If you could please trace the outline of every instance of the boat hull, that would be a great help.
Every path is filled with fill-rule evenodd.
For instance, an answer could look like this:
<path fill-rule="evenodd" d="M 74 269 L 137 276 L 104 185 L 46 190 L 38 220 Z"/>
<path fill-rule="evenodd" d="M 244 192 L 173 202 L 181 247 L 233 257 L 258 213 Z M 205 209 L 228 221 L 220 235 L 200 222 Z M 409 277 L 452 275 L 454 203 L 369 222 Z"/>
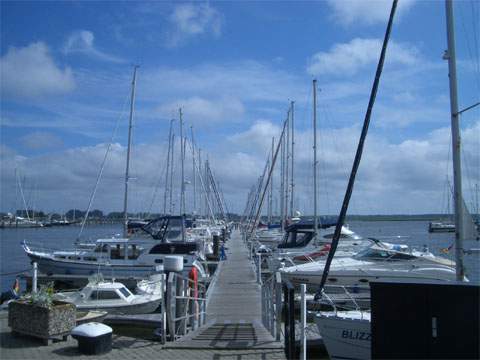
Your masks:
<path fill-rule="evenodd" d="M 371 358 L 371 330 L 370 319 L 353 317 L 327 316 L 319 314 L 315 317 L 315 321 L 331 359 L 339 359 L 362 360 Z"/>

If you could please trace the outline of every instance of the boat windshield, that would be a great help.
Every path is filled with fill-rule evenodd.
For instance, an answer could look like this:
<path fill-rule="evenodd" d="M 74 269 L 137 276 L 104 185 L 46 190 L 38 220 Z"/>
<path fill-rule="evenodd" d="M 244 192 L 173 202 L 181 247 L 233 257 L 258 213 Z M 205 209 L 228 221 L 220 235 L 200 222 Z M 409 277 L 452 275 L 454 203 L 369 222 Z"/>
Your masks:
<path fill-rule="evenodd" d="M 169 241 L 182 241 L 182 236 L 181 236 L 183 228 L 182 219 L 180 218 L 171 218 L 168 225 L 167 233 L 165 238 Z"/>
<path fill-rule="evenodd" d="M 417 259 L 414 255 L 407 253 L 395 251 L 387 249 L 382 249 L 374 247 L 370 247 L 363 250 L 352 257 L 357 260 L 376 261 L 385 261 L 385 260 L 389 261 L 410 260 Z"/>
<path fill-rule="evenodd" d="M 130 296 L 134 296 L 133 295 L 127 288 L 123 287 L 119 289 L 123 296 L 124 294 L 125 298 L 129 298 Z"/>
<path fill-rule="evenodd" d="M 277 247 L 280 248 L 292 248 L 303 247 L 307 245 L 309 243 L 313 236 L 313 232 L 303 232 L 293 231 L 291 232 L 287 232 L 282 243 Z"/>

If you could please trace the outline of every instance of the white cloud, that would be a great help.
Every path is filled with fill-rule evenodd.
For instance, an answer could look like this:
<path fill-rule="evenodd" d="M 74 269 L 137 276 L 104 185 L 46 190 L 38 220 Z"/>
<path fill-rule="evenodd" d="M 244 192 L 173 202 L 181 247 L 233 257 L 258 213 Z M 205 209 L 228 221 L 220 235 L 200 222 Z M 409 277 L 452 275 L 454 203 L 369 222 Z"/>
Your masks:
<path fill-rule="evenodd" d="M 381 51 L 382 43 L 381 39 L 368 39 L 356 38 L 347 43 L 334 44 L 328 52 L 318 52 L 312 56 L 307 67 L 307 72 L 313 75 L 329 74 L 341 76 L 349 75 L 353 75 L 366 66 L 377 62 Z M 387 50 L 386 62 L 407 65 L 414 65 L 418 60 L 418 50 L 411 45 L 398 43 L 390 41 Z"/>
<path fill-rule="evenodd" d="M 351 213 L 417 213 L 440 212 L 446 171 L 451 172 L 451 163 L 449 163 L 450 129 L 446 127 L 431 132 L 422 137 L 406 140 L 397 144 L 390 142 L 374 133 L 368 135 L 354 191 Z M 94 146 L 76 148 L 41 156 L 21 157 L 4 146 L 0 147 L 2 189 L 11 189 L 1 193 L 2 210 L 11 210 L 15 192 L 14 169 L 16 165 L 28 181 L 37 183 L 38 203 L 45 209 L 85 208 L 106 149 L 105 143 Z M 208 150 L 210 162 L 232 211 L 242 212 L 248 191 L 261 174 L 270 147 L 272 134 L 278 138 L 280 127 L 266 121 L 259 121 L 248 129 L 230 138 L 218 138 L 216 144 Z M 319 194 L 322 213 L 336 213 L 342 201 L 360 130 L 357 126 L 338 129 L 322 129 L 319 133 Z M 143 210 L 150 204 L 155 184 L 165 165 L 165 143 L 155 145 L 147 144 L 138 145 L 132 155 L 132 162 L 131 203 L 131 211 Z M 94 207 L 109 211 L 121 209 L 123 178 L 125 167 L 125 147 L 115 143 L 111 151 Z M 310 213 L 312 208 L 312 138 L 310 130 L 296 131 L 295 166 L 297 207 L 304 213 Z M 463 157 L 468 158 L 470 164 L 479 164 L 478 139 L 480 125 L 478 121 L 462 131 Z M 467 186 L 478 181 L 478 170 L 464 173 L 465 199 L 471 199 Z M 278 193 L 279 177 L 276 171 L 274 182 L 276 198 Z M 192 187 L 187 188 L 188 206 L 191 206 Z M 186 178 L 191 180 L 191 166 L 186 166 Z M 162 208 L 162 199 L 157 199 L 156 210 Z M 160 194 L 163 188 L 163 177 L 160 176 Z M 190 156 L 187 150 L 187 163 L 191 164 Z M 177 170 L 175 184 L 179 183 Z"/>
<path fill-rule="evenodd" d="M 367 25 L 372 25 L 378 23 L 387 23 L 392 5 L 392 1 L 382 0 L 370 0 L 366 1 L 352 0 L 328 0 L 328 4 L 333 12 L 332 16 L 335 21 L 345 26 L 356 24 Z M 398 2 L 395 16 L 397 20 L 408 11 L 414 4 L 416 0 L 403 0 Z"/>
<path fill-rule="evenodd" d="M 169 18 L 172 28 L 168 35 L 167 45 L 173 47 L 181 45 L 193 37 L 205 35 L 211 35 L 218 38 L 221 34 L 223 18 L 220 12 L 207 3 L 201 4 L 193 4 L 183 4 L 175 6 L 173 12 Z"/>
<path fill-rule="evenodd" d="M 125 63 L 126 60 L 106 53 L 96 48 L 94 44 L 94 35 L 91 31 L 85 30 L 79 30 L 70 34 L 64 46 L 63 51 L 66 55 L 76 53 L 80 53 L 93 58 L 103 61 L 117 63 Z"/>
<path fill-rule="evenodd" d="M 37 42 L 21 48 L 10 47 L 7 52 L 0 60 L 1 82 L 1 88 L 2 96 L 31 99 L 66 93 L 72 91 L 75 87 L 75 81 L 70 68 L 61 69 L 55 63 L 46 44 L 42 42 Z"/>
<path fill-rule="evenodd" d="M 173 116 L 173 117 L 177 117 L 178 109 L 181 108 L 185 117 L 190 122 L 197 122 L 205 124 L 220 122 L 218 121 L 227 122 L 238 121 L 240 117 L 244 115 L 245 110 L 242 102 L 237 99 L 223 97 L 223 98 L 211 100 L 195 96 L 190 98 L 177 100 L 160 106 L 157 110 L 160 114 L 166 118 Z"/>
<path fill-rule="evenodd" d="M 45 132 L 34 132 L 23 136 L 19 140 L 22 146 L 35 150 L 39 149 L 54 148 L 63 147 L 64 145 L 63 140 L 51 133 Z"/>

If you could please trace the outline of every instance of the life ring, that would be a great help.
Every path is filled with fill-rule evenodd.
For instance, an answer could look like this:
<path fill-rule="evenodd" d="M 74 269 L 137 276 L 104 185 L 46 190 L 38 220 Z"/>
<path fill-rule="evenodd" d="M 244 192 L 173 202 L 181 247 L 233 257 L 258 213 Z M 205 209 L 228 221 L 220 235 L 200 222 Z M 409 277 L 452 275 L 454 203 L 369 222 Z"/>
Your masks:
<path fill-rule="evenodd" d="M 188 276 L 191 281 L 189 281 L 189 285 L 193 290 L 195 299 L 196 298 L 198 298 L 198 271 L 196 267 L 194 266 L 192 266 Z"/>
<path fill-rule="evenodd" d="M 193 291 L 193 296 L 195 299 L 194 298 L 193 303 L 195 314 L 195 320 L 198 321 L 199 317 L 199 303 L 197 299 L 198 299 L 198 269 L 194 266 L 193 265 L 188 275 L 189 281 L 189 286 Z"/>

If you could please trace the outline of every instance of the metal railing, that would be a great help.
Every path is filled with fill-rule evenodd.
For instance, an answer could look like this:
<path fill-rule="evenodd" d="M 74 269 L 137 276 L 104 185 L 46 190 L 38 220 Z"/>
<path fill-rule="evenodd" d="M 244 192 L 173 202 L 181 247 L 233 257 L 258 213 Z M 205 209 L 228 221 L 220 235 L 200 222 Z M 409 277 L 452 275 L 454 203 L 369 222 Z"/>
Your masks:
<path fill-rule="evenodd" d="M 173 341 L 206 324 L 206 299 L 207 289 L 205 285 L 199 282 L 195 283 L 192 279 L 185 277 L 180 274 L 172 272 L 168 274 L 167 289 L 165 300 L 166 320 L 166 330 L 170 336 L 170 340 Z"/>
<path fill-rule="evenodd" d="M 262 322 L 265 327 L 278 342 L 281 338 L 282 299 L 282 286 L 281 275 L 277 272 L 264 282 L 262 286 L 261 296 L 262 302 Z"/>

